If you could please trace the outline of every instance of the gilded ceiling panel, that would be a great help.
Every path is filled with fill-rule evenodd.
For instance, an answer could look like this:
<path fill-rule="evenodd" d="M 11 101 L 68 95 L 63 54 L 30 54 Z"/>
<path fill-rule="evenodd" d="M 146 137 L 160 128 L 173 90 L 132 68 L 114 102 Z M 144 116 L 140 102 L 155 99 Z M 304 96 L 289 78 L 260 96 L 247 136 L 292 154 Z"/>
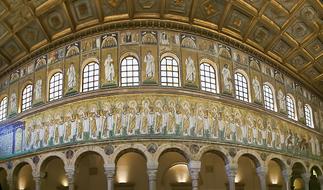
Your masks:
<path fill-rule="evenodd" d="M 23 54 L 25 50 L 23 48 L 17 40 L 17 39 L 12 37 L 3 44 L 0 49 L 1 49 L 2 53 L 9 59 L 14 59 Z"/>
<path fill-rule="evenodd" d="M 278 42 L 275 43 L 272 49 L 274 53 L 278 54 L 280 57 L 285 58 L 292 49 L 292 45 L 290 45 L 287 41 L 283 39 L 279 39 Z"/>
<path fill-rule="evenodd" d="M 246 32 L 247 32 L 252 20 L 253 16 L 244 11 L 243 11 L 236 7 L 232 7 L 229 12 L 224 25 L 228 28 L 236 32 L 242 36 L 245 36 Z"/>
<path fill-rule="evenodd" d="M 44 40 L 46 40 L 45 34 L 40 25 L 37 21 L 35 21 L 35 20 L 31 22 L 26 26 L 19 31 L 18 30 L 17 34 L 23 43 L 27 45 L 30 48 Z"/>
<path fill-rule="evenodd" d="M 287 62 L 296 69 L 300 69 L 304 67 L 306 64 L 310 62 L 310 58 L 307 57 L 304 53 L 300 52 L 297 52 L 290 56 L 290 57 Z"/>
<path fill-rule="evenodd" d="M 156 0 L 135 0 L 134 3 L 135 11 L 140 13 L 143 12 L 151 12 L 160 13 L 161 4 Z"/>
<path fill-rule="evenodd" d="M 199 6 L 198 7 L 195 13 L 195 18 L 196 18 L 200 20 L 206 20 L 214 24 L 216 24 L 220 21 L 221 17 L 223 14 L 226 2 L 227 1 L 219 0 L 199 0 L 198 3 Z"/>
<path fill-rule="evenodd" d="M 68 21 L 68 17 L 67 14 L 62 6 L 63 5 L 58 5 L 44 14 L 40 16 L 40 18 L 41 22 L 44 27 L 44 28 L 49 35 L 52 36 L 55 34 L 70 28 L 70 25 Z"/>
<path fill-rule="evenodd" d="M 314 39 L 305 47 L 308 52 L 314 57 L 318 57 L 318 56 L 322 55 L 323 45 L 322 40 L 320 38 L 316 38 Z"/>
<path fill-rule="evenodd" d="M 293 69 L 287 71 L 298 76 L 298 79 L 310 86 L 320 83 L 321 77 L 309 78 L 304 75 L 304 69 L 309 70 L 311 66 L 323 76 L 323 72 L 317 62 L 323 52 L 322 31 L 323 3 L 319 0 L 277 0 L 273 1 L 265 0 L 240 0 L 236 1 L 222 0 L 0 0 L 0 56 L 6 57 L 6 67 L 1 67 L 0 75 L 6 72 L 19 64 L 23 64 L 26 60 L 16 58 L 26 52 L 35 53 L 51 46 L 62 38 L 62 41 L 70 41 L 74 34 L 87 35 L 96 30 L 93 26 L 102 29 L 108 26 L 125 28 L 130 27 L 140 26 L 149 21 L 148 27 L 159 26 L 179 30 L 191 30 L 187 32 L 200 32 L 206 35 L 210 32 L 221 37 L 228 42 L 232 39 L 237 40 L 242 48 L 257 49 L 259 57 L 267 59 L 279 66 L 283 65 Z M 317 92 L 323 95 L 323 87 L 314 86 Z M 13 38 L 13 42 L 7 41 Z"/>
<path fill-rule="evenodd" d="M 102 8 L 104 16 L 113 16 L 117 15 L 128 14 L 128 8 L 129 6 L 126 0 L 101 0 L 102 6 Z"/>

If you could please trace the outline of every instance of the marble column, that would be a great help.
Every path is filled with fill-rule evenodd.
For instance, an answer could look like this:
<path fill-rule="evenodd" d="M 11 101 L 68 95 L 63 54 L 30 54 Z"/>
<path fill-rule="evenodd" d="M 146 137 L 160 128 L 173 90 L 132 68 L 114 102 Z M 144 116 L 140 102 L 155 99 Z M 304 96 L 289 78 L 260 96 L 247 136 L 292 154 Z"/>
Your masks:
<path fill-rule="evenodd" d="M 260 182 L 260 189 L 263 190 L 267 190 L 267 185 L 266 181 L 267 173 L 267 167 L 261 166 L 256 168 L 256 172 L 259 178 Z"/>
<path fill-rule="evenodd" d="M 225 166 L 228 179 L 228 182 L 229 190 L 235 190 L 235 178 L 237 174 L 238 165 L 236 164 L 231 164 L 233 163 L 229 164 L 228 164 Z"/>
<path fill-rule="evenodd" d="M 113 190 L 114 188 L 114 184 L 115 172 L 116 168 L 115 164 L 108 164 L 104 166 L 105 172 L 105 174 L 107 178 L 107 190 Z"/>
<path fill-rule="evenodd" d="M 318 176 L 318 179 L 320 183 L 320 186 L 321 190 L 323 190 L 323 176 L 321 175 L 322 176 Z"/>
<path fill-rule="evenodd" d="M 9 190 L 15 190 L 15 183 L 13 175 L 8 175 L 7 177 L 7 181 L 9 188 Z"/>
<path fill-rule="evenodd" d="M 69 190 L 74 190 L 75 180 L 75 169 L 73 168 L 65 168 L 66 175 L 68 180 L 68 184 Z"/>
<path fill-rule="evenodd" d="M 192 182 L 192 190 L 198 190 L 199 182 L 199 174 L 201 167 L 201 161 L 195 161 L 193 160 L 189 162 L 189 170 Z"/>
<path fill-rule="evenodd" d="M 311 174 L 309 173 L 303 173 L 301 176 L 304 182 L 304 188 L 305 190 L 309 190 L 309 185 Z"/>
<path fill-rule="evenodd" d="M 35 184 L 35 190 L 40 190 L 41 188 L 41 180 L 40 173 L 39 173 L 35 171 L 32 172 L 32 173 Z"/>
<path fill-rule="evenodd" d="M 147 165 L 147 171 L 149 183 L 149 190 L 156 190 L 157 188 L 157 175 L 158 167 L 158 163 L 148 162 Z"/>
<path fill-rule="evenodd" d="M 287 169 L 283 170 L 282 169 L 282 174 L 284 181 L 285 186 L 285 190 L 290 190 L 290 186 L 291 186 L 290 182 L 292 175 L 292 171 L 291 171 Z"/>

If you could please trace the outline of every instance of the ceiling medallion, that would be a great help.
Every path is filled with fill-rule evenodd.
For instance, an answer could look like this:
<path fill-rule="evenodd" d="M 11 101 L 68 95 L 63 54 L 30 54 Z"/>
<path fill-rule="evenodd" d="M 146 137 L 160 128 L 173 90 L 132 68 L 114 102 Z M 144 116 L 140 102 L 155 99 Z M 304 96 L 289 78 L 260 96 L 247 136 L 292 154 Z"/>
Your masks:
<path fill-rule="evenodd" d="M 305 36 L 307 33 L 308 32 L 306 27 L 304 23 L 301 23 L 299 22 L 295 24 L 292 28 L 292 32 L 295 36 L 299 38 Z"/>
<path fill-rule="evenodd" d="M 208 0 L 204 2 L 203 5 L 204 10 L 207 16 L 210 16 L 208 17 L 215 15 L 217 11 L 215 4 L 216 3 L 212 3 L 212 2 Z"/>
<path fill-rule="evenodd" d="M 139 0 L 139 2 L 140 6 L 144 9 L 147 9 L 152 8 L 156 1 L 157 0 Z"/>
<path fill-rule="evenodd" d="M 121 0 L 108 0 L 108 4 L 112 7 L 115 8 L 119 5 L 120 1 Z"/>
<path fill-rule="evenodd" d="M 316 13 L 314 9 L 312 8 L 314 7 L 308 6 L 306 7 L 304 7 L 301 11 L 301 15 L 304 19 L 309 20 L 311 20 L 315 18 Z"/>
<path fill-rule="evenodd" d="M 49 27 L 55 30 L 60 30 L 64 26 L 64 22 L 62 16 L 57 12 L 53 12 L 49 14 L 48 15 L 47 20 Z"/>

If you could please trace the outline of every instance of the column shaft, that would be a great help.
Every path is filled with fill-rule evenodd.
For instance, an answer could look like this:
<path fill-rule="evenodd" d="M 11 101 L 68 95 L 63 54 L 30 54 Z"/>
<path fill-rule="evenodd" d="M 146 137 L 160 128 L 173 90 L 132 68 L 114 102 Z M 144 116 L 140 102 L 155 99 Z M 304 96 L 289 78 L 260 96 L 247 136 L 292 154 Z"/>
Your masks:
<path fill-rule="evenodd" d="M 301 175 L 304 182 L 304 184 L 305 190 L 309 190 L 309 183 L 311 174 L 309 173 L 305 173 Z"/>
<path fill-rule="evenodd" d="M 235 179 L 237 172 L 238 165 L 236 164 L 228 164 L 225 166 L 228 179 L 228 182 L 229 190 L 235 190 Z"/>
<path fill-rule="evenodd" d="M 147 169 L 148 178 L 149 182 L 149 190 L 156 190 L 157 188 L 157 183 L 156 185 L 157 177 L 157 169 L 153 168 L 155 169 Z"/>
<path fill-rule="evenodd" d="M 201 167 L 201 162 L 199 161 L 190 161 L 189 165 L 189 169 L 192 181 L 192 190 L 198 190 L 199 182 L 199 174 Z"/>
<path fill-rule="evenodd" d="M 115 165 L 113 164 L 109 164 L 104 166 L 105 170 L 105 174 L 107 178 L 107 190 L 113 190 L 114 188 L 114 183 L 115 169 Z"/>
<path fill-rule="evenodd" d="M 286 169 L 282 171 L 282 175 L 284 179 L 285 189 L 286 190 L 290 190 L 290 185 L 291 175 L 291 171 Z"/>
<path fill-rule="evenodd" d="M 35 190 L 41 190 L 41 179 L 38 175 L 37 177 L 34 177 L 35 185 Z"/>
<path fill-rule="evenodd" d="M 69 190 L 74 190 L 74 187 L 75 183 L 74 185 L 75 179 L 74 180 L 75 176 L 75 169 L 73 167 L 69 168 L 71 167 L 66 167 L 65 169 L 67 180 L 68 178 L 68 184 Z"/>
<path fill-rule="evenodd" d="M 266 181 L 267 169 L 266 167 L 261 166 L 257 168 L 256 171 L 260 181 L 260 187 L 261 185 L 260 189 L 263 190 L 267 190 L 267 185 Z"/>

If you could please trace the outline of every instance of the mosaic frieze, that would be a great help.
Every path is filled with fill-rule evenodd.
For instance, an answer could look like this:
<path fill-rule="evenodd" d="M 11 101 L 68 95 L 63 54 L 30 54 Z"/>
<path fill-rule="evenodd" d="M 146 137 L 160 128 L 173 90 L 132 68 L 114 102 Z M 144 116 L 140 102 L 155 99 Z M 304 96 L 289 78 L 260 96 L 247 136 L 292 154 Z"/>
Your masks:
<path fill-rule="evenodd" d="M 150 138 L 154 137 L 161 138 L 172 138 L 201 139 L 216 142 L 230 143 L 254 147 L 267 150 L 273 150 L 287 154 L 307 157 L 316 159 L 320 159 L 321 153 L 321 138 L 304 129 L 298 128 L 289 123 L 258 112 L 237 107 L 209 100 L 185 96 L 181 96 L 145 94 L 146 95 L 134 95 L 114 96 L 92 100 L 76 102 L 36 114 L 22 120 L 25 122 L 24 139 L 22 153 L 27 153 L 31 151 L 36 151 L 51 147 L 82 142 L 138 138 Z"/>

